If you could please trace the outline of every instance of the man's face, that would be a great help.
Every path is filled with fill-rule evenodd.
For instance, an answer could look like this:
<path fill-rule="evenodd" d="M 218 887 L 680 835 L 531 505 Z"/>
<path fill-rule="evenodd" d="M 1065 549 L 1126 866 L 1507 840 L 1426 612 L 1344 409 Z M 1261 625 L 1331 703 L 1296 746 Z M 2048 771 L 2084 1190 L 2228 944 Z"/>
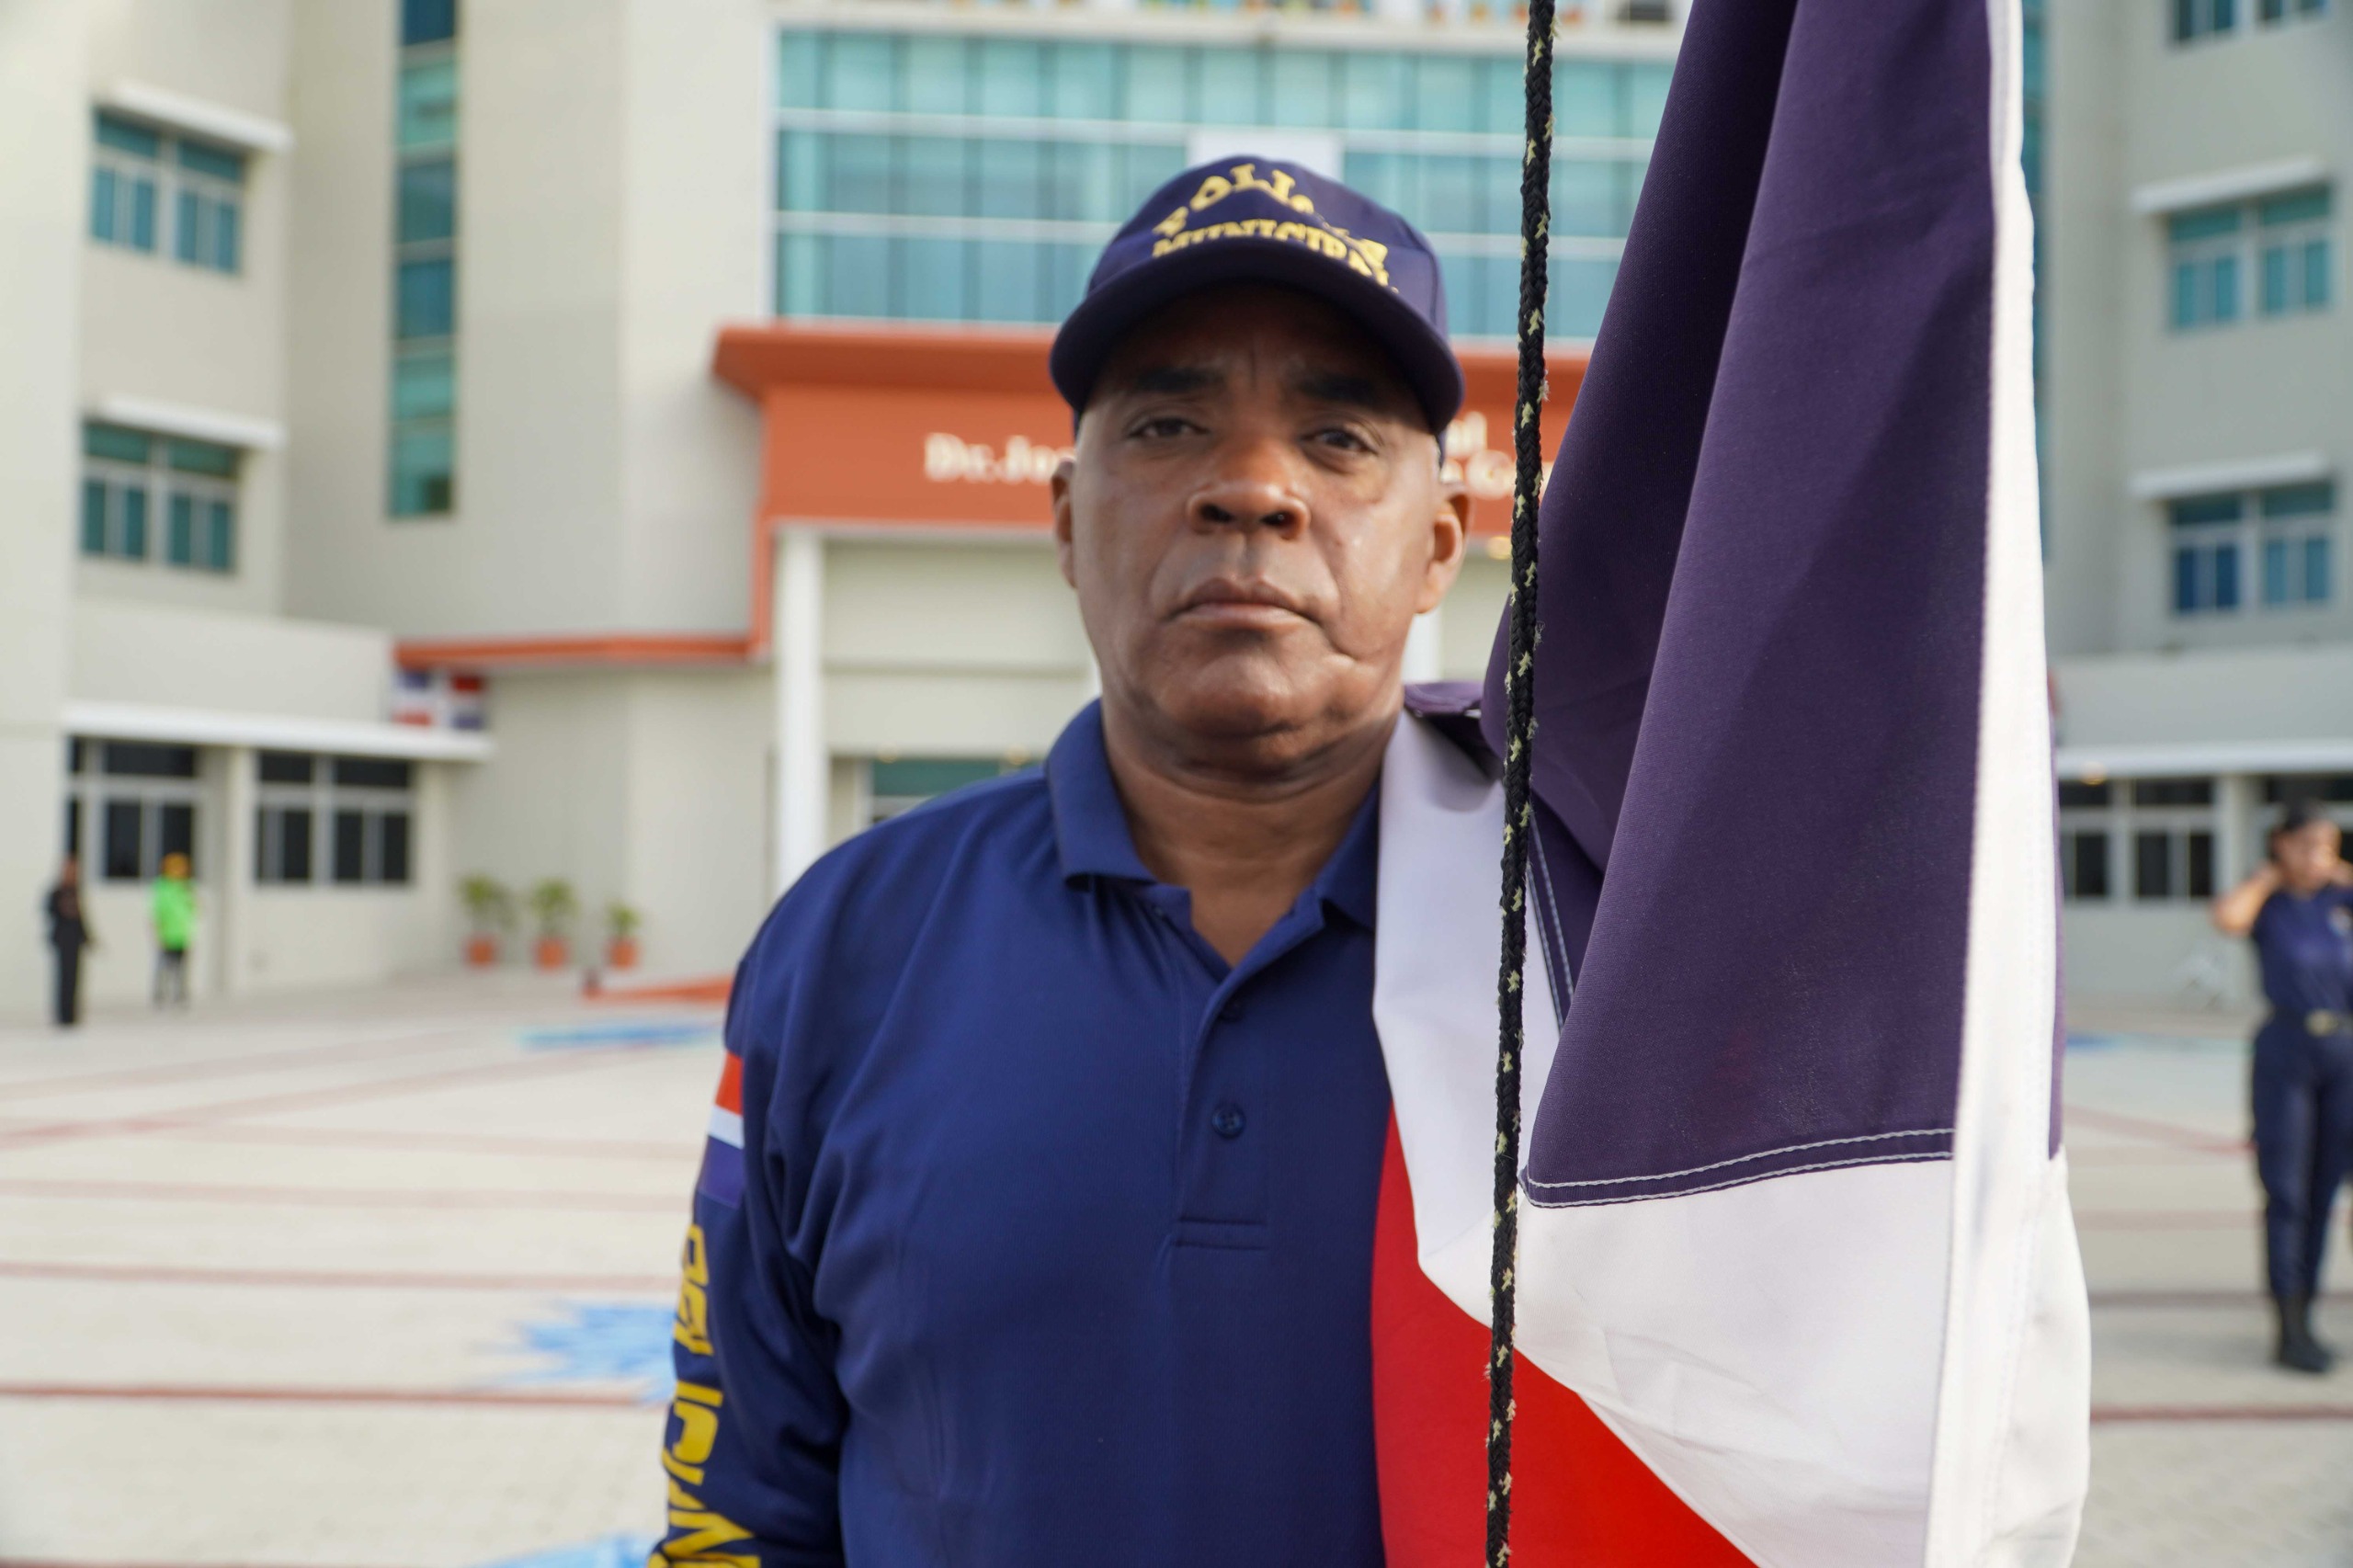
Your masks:
<path fill-rule="evenodd" d="M 1279 767 L 1371 721 L 1385 722 L 1395 703 L 1404 648 L 1415 614 L 1437 606 L 1461 563 L 1468 500 L 1439 479 L 1438 444 L 1416 401 L 1383 351 L 1345 315 L 1303 293 L 1261 285 L 1235 285 L 1184 297 L 1132 330 L 1108 361 L 1080 425 L 1074 459 L 1053 481 L 1055 527 L 1062 570 L 1075 589 L 1109 700 L 1145 724 L 1232 760 Z"/>

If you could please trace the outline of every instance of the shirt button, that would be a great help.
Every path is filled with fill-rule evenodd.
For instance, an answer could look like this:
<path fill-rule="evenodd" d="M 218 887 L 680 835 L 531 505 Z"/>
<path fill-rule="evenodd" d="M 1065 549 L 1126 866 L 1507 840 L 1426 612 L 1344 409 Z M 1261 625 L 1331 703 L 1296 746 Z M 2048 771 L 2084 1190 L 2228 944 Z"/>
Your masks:
<path fill-rule="evenodd" d="M 1221 1137 L 1229 1140 L 1237 1138 L 1245 1127 L 1245 1117 L 1241 1108 L 1230 1102 L 1224 1102 L 1216 1107 L 1211 1119 L 1211 1129 Z"/>

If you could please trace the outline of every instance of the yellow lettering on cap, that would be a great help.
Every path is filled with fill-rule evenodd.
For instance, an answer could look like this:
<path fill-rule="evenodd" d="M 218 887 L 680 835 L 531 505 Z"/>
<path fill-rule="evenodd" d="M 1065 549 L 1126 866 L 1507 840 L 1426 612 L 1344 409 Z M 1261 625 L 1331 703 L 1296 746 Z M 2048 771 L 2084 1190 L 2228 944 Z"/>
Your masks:
<path fill-rule="evenodd" d="M 1191 210 L 1197 211 L 1202 210 L 1231 195 L 1233 187 L 1224 177 L 1211 174 L 1205 178 L 1189 203 Z"/>
<path fill-rule="evenodd" d="M 1184 228 L 1187 221 L 1188 209 L 1181 204 L 1154 228 L 1154 232 L 1164 236 L 1173 236 Z"/>

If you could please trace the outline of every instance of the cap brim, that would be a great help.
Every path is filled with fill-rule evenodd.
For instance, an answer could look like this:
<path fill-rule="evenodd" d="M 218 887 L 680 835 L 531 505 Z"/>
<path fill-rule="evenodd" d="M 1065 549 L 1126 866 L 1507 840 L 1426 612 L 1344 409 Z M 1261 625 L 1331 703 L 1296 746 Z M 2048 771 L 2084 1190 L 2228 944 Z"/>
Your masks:
<path fill-rule="evenodd" d="M 1257 280 L 1290 286 L 1325 301 L 1357 321 L 1390 354 L 1423 407 L 1433 433 L 1441 433 L 1463 403 L 1462 370 L 1448 340 L 1388 287 L 1296 244 L 1255 237 L 1226 240 L 1191 253 L 1180 266 L 1142 265 L 1092 290 L 1065 319 L 1051 346 L 1049 372 L 1073 411 L 1084 411 L 1104 364 L 1121 337 L 1147 316 L 1182 296 L 1222 284 Z"/>

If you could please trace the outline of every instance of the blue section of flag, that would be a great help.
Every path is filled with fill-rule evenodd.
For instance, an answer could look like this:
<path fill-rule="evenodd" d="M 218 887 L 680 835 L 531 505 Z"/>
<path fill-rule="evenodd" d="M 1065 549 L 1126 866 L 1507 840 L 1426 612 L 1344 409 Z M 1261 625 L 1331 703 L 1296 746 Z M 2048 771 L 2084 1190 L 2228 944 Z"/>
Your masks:
<path fill-rule="evenodd" d="M 740 1207 L 745 1187 L 745 1166 L 743 1150 L 714 1138 L 706 1139 L 704 1156 L 696 1188 L 698 1195 L 731 1208 Z"/>
<path fill-rule="evenodd" d="M 623 1532 L 587 1541 L 554 1548 L 498 1561 L 483 1568 L 642 1568 L 659 1539 L 654 1535 Z"/>

